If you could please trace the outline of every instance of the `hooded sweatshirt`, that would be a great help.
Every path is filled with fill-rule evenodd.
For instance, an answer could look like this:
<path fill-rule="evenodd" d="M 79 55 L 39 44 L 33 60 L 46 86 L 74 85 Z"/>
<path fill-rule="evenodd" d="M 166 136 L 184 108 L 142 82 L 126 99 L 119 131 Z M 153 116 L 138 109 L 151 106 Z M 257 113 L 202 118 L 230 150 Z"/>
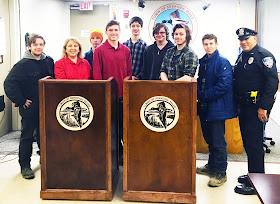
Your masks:
<path fill-rule="evenodd" d="M 157 46 L 156 41 L 155 43 L 147 47 L 144 53 L 144 66 L 141 79 L 146 80 L 159 80 L 160 78 L 160 73 L 161 65 L 163 61 L 164 56 L 168 49 L 174 47 L 174 45 L 169 39 L 168 42 L 163 49 L 160 50 Z"/>
<path fill-rule="evenodd" d="M 21 60 L 15 64 L 9 73 L 4 82 L 4 89 L 7 96 L 13 103 L 19 104 L 19 109 L 21 116 L 31 116 L 38 113 L 39 109 L 39 95 L 38 80 L 44 77 L 49 76 L 54 77 L 54 63 L 52 58 L 42 53 L 40 60 L 36 60 L 28 49 Z M 23 106 L 27 99 L 32 101 L 32 104 L 28 108 L 24 109 Z"/>

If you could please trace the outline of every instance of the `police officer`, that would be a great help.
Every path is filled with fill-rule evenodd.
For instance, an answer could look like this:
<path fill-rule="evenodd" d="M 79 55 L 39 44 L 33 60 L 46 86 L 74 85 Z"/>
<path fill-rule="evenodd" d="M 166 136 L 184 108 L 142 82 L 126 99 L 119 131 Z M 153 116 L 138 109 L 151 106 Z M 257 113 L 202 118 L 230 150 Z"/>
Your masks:
<path fill-rule="evenodd" d="M 248 173 L 264 173 L 264 161 L 263 138 L 263 128 L 264 122 L 268 120 L 270 109 L 271 111 L 274 101 L 274 96 L 277 90 L 278 85 L 278 81 L 276 63 L 274 56 L 267 50 L 257 45 L 257 32 L 247 28 L 239 28 L 236 32 L 243 52 L 239 55 L 234 68 L 234 90 L 235 98 L 239 108 L 239 122 L 243 143 L 248 159 Z M 250 183 L 246 174 L 242 176 L 238 177 L 238 182 L 242 184 L 235 187 L 234 192 L 247 195 L 256 194 Z"/>

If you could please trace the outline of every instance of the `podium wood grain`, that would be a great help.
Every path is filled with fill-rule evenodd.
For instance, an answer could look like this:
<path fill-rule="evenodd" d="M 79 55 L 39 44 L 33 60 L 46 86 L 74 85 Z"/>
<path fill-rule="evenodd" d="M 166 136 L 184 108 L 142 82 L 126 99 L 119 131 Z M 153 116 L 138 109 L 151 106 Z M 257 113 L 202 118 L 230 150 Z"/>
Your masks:
<path fill-rule="evenodd" d="M 176 82 L 146 81 L 137 81 L 125 80 L 124 85 L 124 174 L 123 189 L 124 187 L 123 199 L 127 201 L 173 202 L 186 203 L 196 203 L 195 186 L 196 140 L 196 83 Z M 154 132 L 147 128 L 142 122 L 140 118 L 140 110 L 145 101 L 155 96 L 164 96 L 173 100 L 177 105 L 180 113 L 178 122 L 171 130 L 164 132 Z M 179 95 L 177 90 L 181 90 Z"/>
<path fill-rule="evenodd" d="M 116 186 L 118 175 L 118 163 L 117 159 L 118 155 L 117 122 L 117 83 L 113 78 L 107 81 L 65 80 L 52 80 L 44 79 L 39 81 L 40 97 L 40 126 L 41 148 L 41 191 L 40 196 L 44 199 L 66 199 L 89 200 L 112 200 L 114 186 Z M 66 129 L 59 124 L 56 118 L 56 110 L 57 106 L 61 101 L 70 96 L 81 96 L 87 99 L 93 107 L 94 112 L 94 116 L 90 125 L 84 129 L 77 131 L 71 131 Z"/>
<path fill-rule="evenodd" d="M 243 150 L 243 145 L 240 131 L 239 127 L 239 123 L 238 118 L 232 118 L 234 119 L 226 120 L 225 127 L 225 136 L 227 143 L 227 147 L 228 153 L 233 154 L 242 154 Z M 208 146 L 205 141 L 203 137 L 200 122 L 199 117 L 197 117 L 197 152 L 200 153 L 208 153 Z"/>

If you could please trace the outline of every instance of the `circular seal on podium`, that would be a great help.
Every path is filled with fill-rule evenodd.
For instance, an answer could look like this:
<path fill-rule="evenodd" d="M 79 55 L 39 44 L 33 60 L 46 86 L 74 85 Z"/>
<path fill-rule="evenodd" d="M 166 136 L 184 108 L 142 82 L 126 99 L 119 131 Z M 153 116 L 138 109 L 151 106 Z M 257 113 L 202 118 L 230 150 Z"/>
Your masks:
<path fill-rule="evenodd" d="M 60 125 L 66 129 L 72 131 L 77 131 L 82 130 L 89 126 L 89 125 L 92 121 L 93 120 L 94 112 L 93 108 L 90 102 L 86 99 L 80 96 L 69 96 L 61 101 L 57 106 L 56 111 L 56 117 Z"/>
<path fill-rule="evenodd" d="M 179 110 L 175 102 L 171 99 L 167 97 L 163 96 L 154 96 L 145 101 L 142 106 L 140 110 L 140 117 L 143 124 L 149 129 L 156 132 L 163 132 L 168 131 L 174 127 L 177 123 L 179 118 Z"/>

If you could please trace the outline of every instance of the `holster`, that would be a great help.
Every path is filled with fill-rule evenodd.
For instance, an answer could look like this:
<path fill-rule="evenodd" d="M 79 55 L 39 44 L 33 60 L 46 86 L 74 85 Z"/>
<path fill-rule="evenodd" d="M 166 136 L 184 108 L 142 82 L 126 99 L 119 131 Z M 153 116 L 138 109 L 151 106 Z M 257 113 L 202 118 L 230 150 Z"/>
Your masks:
<path fill-rule="evenodd" d="M 259 93 L 259 92 L 257 92 L 258 94 L 257 93 L 256 97 L 251 97 L 253 91 L 249 91 L 251 92 L 246 92 L 240 95 L 235 95 L 234 98 L 235 96 L 235 101 L 239 104 L 246 105 L 250 105 L 257 104 L 261 97 Z"/>

